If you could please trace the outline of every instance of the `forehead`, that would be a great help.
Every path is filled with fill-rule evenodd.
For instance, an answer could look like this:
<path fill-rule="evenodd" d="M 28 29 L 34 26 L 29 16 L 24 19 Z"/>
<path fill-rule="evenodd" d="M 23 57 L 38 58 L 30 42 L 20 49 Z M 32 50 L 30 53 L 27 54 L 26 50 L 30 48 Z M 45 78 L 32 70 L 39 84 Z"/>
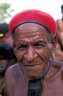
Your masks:
<path fill-rule="evenodd" d="M 43 26 L 33 23 L 27 23 L 23 24 L 19 26 L 15 29 L 15 38 L 17 39 L 21 38 L 22 39 L 27 39 L 25 38 L 30 39 L 34 39 L 32 38 L 36 39 L 40 38 L 44 38 L 48 36 L 48 32 Z"/>

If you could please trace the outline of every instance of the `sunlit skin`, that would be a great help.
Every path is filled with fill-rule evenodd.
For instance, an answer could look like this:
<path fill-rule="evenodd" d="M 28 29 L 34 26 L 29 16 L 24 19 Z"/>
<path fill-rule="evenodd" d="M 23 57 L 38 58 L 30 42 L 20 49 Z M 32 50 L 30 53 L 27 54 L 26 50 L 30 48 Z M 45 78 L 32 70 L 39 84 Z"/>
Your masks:
<path fill-rule="evenodd" d="M 24 23 L 26 24 L 19 25 L 15 30 L 13 40 L 14 38 L 14 52 L 18 60 L 18 64 L 16 64 L 13 66 L 9 67 L 6 73 L 6 85 L 8 96 L 28 96 L 28 84 L 30 83 L 28 83 L 30 79 L 36 79 L 40 77 L 45 71 L 48 67 L 48 64 L 50 57 L 54 50 L 54 45 L 50 42 L 51 40 L 49 39 L 50 35 L 46 29 L 40 25 L 33 23 Z M 62 96 L 63 92 L 63 82 L 61 74 L 61 70 L 57 68 L 56 68 L 52 65 L 51 64 L 49 71 L 48 70 L 47 74 L 44 79 L 42 78 L 41 77 L 41 81 L 43 81 L 43 88 L 41 96 Z M 53 65 L 53 62 L 52 63 Z"/>
<path fill-rule="evenodd" d="M 51 53 L 51 48 L 48 47 L 48 43 L 49 43 L 48 39 L 48 35 L 49 35 L 46 29 L 40 25 L 32 23 L 25 23 L 27 24 L 20 25 L 20 26 L 16 28 L 15 32 L 15 36 L 14 49 L 15 54 L 19 62 L 20 67 L 21 69 L 28 78 L 31 79 L 39 78 L 45 71 L 48 67 L 48 63 Z"/>
<path fill-rule="evenodd" d="M 56 37 L 57 37 L 56 46 L 54 52 L 54 59 L 57 61 L 63 62 L 63 21 L 60 19 L 57 20 L 57 24 Z"/>

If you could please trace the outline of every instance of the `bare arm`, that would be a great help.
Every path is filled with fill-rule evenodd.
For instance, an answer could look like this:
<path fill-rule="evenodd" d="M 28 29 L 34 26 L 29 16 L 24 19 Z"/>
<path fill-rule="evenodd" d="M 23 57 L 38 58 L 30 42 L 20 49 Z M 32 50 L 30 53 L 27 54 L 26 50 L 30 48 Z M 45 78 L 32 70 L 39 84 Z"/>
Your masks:
<path fill-rule="evenodd" d="M 9 70 L 6 71 L 5 78 L 5 84 L 6 92 L 8 96 L 14 96 L 13 91 L 14 78 L 13 75 L 13 69 L 11 67 L 7 69 Z"/>

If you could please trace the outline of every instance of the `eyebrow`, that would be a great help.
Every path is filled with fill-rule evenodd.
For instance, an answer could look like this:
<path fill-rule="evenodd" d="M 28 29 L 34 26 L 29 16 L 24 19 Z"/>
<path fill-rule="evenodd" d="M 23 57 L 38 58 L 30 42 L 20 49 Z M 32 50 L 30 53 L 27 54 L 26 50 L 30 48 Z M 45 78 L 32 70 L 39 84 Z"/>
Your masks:
<path fill-rule="evenodd" d="M 39 43 L 39 42 L 42 43 L 47 43 L 46 39 L 45 41 L 41 39 L 39 40 L 35 40 L 31 42 L 32 44 Z M 22 44 L 25 44 L 23 45 L 27 44 L 28 46 L 28 42 L 23 40 L 21 42 L 17 43 L 18 46 Z M 35 42 L 34 43 L 34 41 L 35 41 Z"/>
<path fill-rule="evenodd" d="M 18 43 L 15 44 L 19 46 L 22 44 L 24 45 L 27 44 L 28 46 L 28 42 L 22 41 Z"/>

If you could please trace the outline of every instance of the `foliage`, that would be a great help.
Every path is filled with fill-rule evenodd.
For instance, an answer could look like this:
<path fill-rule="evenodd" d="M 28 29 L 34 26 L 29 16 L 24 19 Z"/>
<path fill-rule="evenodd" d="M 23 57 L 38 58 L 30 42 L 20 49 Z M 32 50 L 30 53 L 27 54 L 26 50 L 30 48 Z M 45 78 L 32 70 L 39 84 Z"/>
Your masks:
<path fill-rule="evenodd" d="M 10 4 L 5 3 L 1 3 L 0 6 L 0 22 L 4 22 L 5 19 L 9 17 L 11 17 L 11 12 L 15 11 L 10 9 Z"/>

